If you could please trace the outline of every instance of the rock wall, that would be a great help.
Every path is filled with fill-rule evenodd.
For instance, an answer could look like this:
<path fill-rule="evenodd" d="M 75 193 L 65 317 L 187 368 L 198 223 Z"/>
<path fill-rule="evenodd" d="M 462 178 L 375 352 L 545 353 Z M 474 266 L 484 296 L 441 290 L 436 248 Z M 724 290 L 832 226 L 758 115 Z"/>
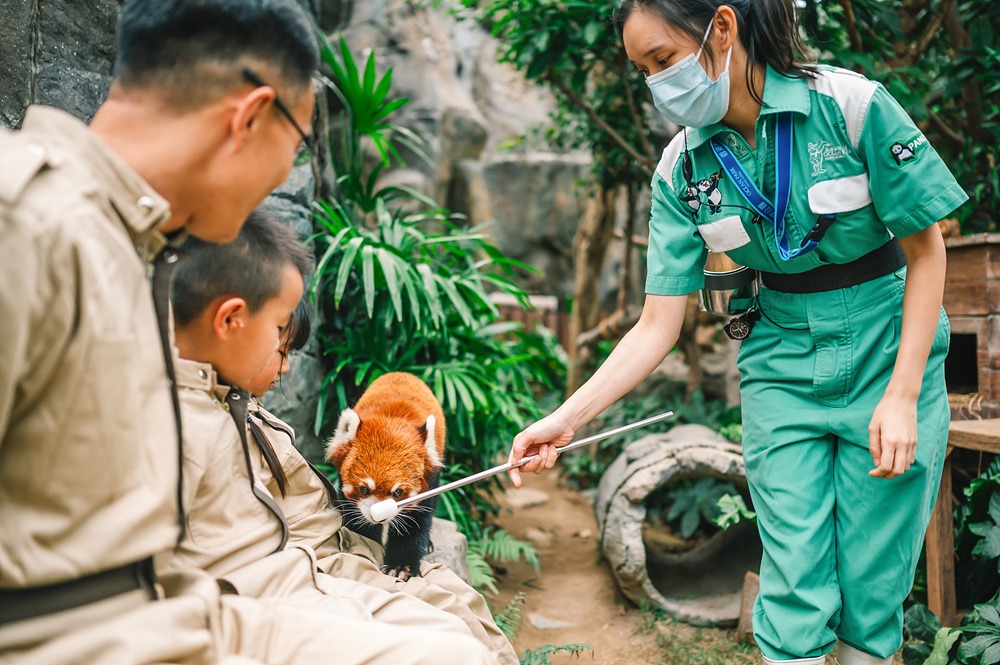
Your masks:
<path fill-rule="evenodd" d="M 20 126 L 26 108 L 31 104 L 44 104 L 64 109 L 85 120 L 90 119 L 105 96 L 110 83 L 115 51 L 115 28 L 123 0 L 90 0 L 85 3 L 74 3 L 67 0 L 5 0 L 0 6 L 0 124 L 10 127 Z"/>

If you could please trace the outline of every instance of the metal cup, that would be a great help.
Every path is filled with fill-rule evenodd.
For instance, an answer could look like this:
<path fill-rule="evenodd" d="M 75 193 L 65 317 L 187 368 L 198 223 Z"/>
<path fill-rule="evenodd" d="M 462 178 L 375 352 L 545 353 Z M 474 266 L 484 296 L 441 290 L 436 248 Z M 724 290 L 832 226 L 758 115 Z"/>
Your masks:
<path fill-rule="evenodd" d="M 699 291 L 699 302 L 703 310 L 722 316 L 731 316 L 741 314 L 748 310 L 758 292 L 757 271 L 735 263 L 724 254 L 709 252 L 704 272 L 705 280 L 705 287 Z"/>

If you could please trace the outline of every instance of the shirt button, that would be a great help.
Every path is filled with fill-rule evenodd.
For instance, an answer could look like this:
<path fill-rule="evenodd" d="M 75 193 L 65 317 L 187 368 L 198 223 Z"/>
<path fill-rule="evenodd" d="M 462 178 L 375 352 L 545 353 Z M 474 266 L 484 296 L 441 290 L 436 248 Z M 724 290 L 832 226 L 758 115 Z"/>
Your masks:
<path fill-rule="evenodd" d="M 137 202 L 138 206 L 148 212 L 152 210 L 154 206 L 154 200 L 149 195 L 144 195 L 139 198 Z"/>
<path fill-rule="evenodd" d="M 198 377 L 203 380 L 207 380 L 208 376 L 206 371 L 203 369 L 199 369 L 198 372 Z"/>
<path fill-rule="evenodd" d="M 178 255 L 173 252 L 166 252 L 164 255 L 164 260 L 167 264 L 171 264 L 176 263 L 178 259 Z"/>
<path fill-rule="evenodd" d="M 240 394 L 238 393 L 233 393 L 232 396 L 232 400 L 235 401 L 239 401 L 240 399 Z"/>

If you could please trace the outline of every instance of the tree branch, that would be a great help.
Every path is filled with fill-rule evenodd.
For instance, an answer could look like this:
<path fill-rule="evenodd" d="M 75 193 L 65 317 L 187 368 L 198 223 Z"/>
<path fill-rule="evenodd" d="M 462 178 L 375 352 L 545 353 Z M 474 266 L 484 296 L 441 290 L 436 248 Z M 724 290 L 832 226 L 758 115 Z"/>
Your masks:
<path fill-rule="evenodd" d="M 943 0 L 942 4 L 938 12 L 934 14 L 928 22 L 918 40 L 913 43 L 907 53 L 904 62 L 904 66 L 912 66 L 929 47 L 937 33 L 941 28 L 945 18 L 954 3 L 954 0 Z"/>
<path fill-rule="evenodd" d="M 652 144 L 649 140 L 646 132 L 642 130 L 644 124 L 640 115 L 632 93 L 630 82 L 626 75 L 621 77 L 625 91 L 626 98 L 633 123 L 641 130 L 638 133 L 642 148 L 652 161 L 656 159 L 656 151 Z"/>
<path fill-rule="evenodd" d="M 606 339 L 618 339 L 638 322 L 642 310 L 638 307 L 629 307 L 624 310 L 619 310 L 613 313 L 603 320 L 594 328 L 580 334 L 575 341 L 578 349 L 592 349 L 599 342 Z"/>
<path fill-rule="evenodd" d="M 966 142 L 965 137 L 947 125 L 941 117 L 928 107 L 929 118 L 932 123 L 942 135 L 960 147 L 964 146 Z"/>
<path fill-rule="evenodd" d="M 644 166 L 647 170 L 651 171 L 657 166 L 654 161 L 642 155 L 597 113 L 587 102 L 582 99 L 570 88 L 566 84 L 546 73 L 541 78 L 559 90 L 568 100 L 579 108 L 613 140 L 634 159 Z"/>
<path fill-rule="evenodd" d="M 627 308 L 632 277 L 633 255 L 633 233 L 637 208 L 637 193 L 634 186 L 626 185 L 627 207 L 623 233 L 625 242 L 623 250 L 622 264 L 617 304 L 617 309 L 623 310 Z"/>
<path fill-rule="evenodd" d="M 858 30 L 851 0 L 839 0 L 845 14 L 845 21 L 852 50 L 860 53 L 864 53 L 863 43 L 860 34 Z"/>

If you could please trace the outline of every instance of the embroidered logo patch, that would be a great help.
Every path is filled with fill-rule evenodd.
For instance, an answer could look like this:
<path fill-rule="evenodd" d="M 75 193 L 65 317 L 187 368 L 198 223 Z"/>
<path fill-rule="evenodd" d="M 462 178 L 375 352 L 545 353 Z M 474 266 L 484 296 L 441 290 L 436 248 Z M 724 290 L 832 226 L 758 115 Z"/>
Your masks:
<path fill-rule="evenodd" d="M 741 159 L 747 156 L 748 152 L 744 142 L 738 138 L 734 133 L 728 133 L 723 135 L 723 140 L 737 158 Z"/>
<path fill-rule="evenodd" d="M 722 195 L 718 186 L 724 174 L 721 170 L 711 175 L 708 179 L 699 180 L 689 183 L 684 193 L 679 195 L 679 199 L 688 204 L 694 214 L 698 213 L 702 205 L 708 206 L 710 213 L 717 213 L 721 211 Z"/>
<path fill-rule="evenodd" d="M 927 143 L 926 137 L 921 133 L 915 137 L 905 141 L 896 141 L 891 144 L 889 150 L 895 166 L 902 166 L 907 163 L 916 160 L 920 151 Z"/>
<path fill-rule="evenodd" d="M 823 165 L 827 161 L 832 161 L 849 156 L 850 152 L 846 145 L 839 145 L 831 146 L 827 141 L 823 140 L 818 142 L 812 142 L 808 143 L 809 160 L 813 167 L 812 176 L 819 176 L 827 172 Z"/>

